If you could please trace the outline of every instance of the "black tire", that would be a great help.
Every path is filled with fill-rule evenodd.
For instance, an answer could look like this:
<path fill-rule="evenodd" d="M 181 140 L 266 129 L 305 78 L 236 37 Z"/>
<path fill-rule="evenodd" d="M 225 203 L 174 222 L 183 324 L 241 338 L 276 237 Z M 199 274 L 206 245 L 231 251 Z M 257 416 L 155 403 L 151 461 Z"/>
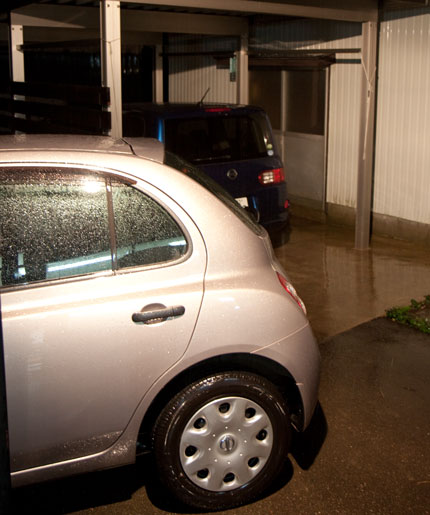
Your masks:
<path fill-rule="evenodd" d="M 158 417 L 153 430 L 153 452 L 160 482 L 180 501 L 194 508 L 214 510 L 226 509 L 249 502 L 264 491 L 279 473 L 286 459 L 291 439 L 291 428 L 287 406 L 283 397 L 273 384 L 258 375 L 242 372 L 227 372 L 213 375 L 195 382 L 178 393 L 167 405 Z"/>

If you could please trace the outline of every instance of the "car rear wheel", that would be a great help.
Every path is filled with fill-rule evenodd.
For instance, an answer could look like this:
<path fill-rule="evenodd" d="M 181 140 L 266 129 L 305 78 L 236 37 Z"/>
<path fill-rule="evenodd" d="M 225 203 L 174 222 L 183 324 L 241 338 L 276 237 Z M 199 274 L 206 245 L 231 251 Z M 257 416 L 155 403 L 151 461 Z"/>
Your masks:
<path fill-rule="evenodd" d="M 241 372 L 228 372 L 213 375 L 195 382 L 177 394 L 168 404 L 157 419 L 153 432 L 153 447 L 155 460 L 161 481 L 177 499 L 198 509 L 226 509 L 248 502 L 263 492 L 279 472 L 284 463 L 289 447 L 291 432 L 288 409 L 284 399 L 274 385 L 265 379 L 254 374 Z"/>

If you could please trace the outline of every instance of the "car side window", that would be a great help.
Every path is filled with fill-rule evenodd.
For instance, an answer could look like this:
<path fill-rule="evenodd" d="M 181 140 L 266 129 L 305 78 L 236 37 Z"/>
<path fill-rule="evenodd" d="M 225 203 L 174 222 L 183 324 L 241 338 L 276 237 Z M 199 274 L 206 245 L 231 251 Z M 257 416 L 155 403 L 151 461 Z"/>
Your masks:
<path fill-rule="evenodd" d="M 105 181 L 102 176 L 41 169 L 15 169 L 0 171 L 0 233 L 1 285 L 5 286 L 60 278 L 111 269 L 111 251 L 109 237 Z"/>
<path fill-rule="evenodd" d="M 150 197 L 128 185 L 112 180 L 112 187 L 113 209 L 115 221 L 117 254 L 118 269 L 141 265 L 160 263 L 177 259 L 183 256 L 187 250 L 187 242 L 183 232 L 179 226 L 166 210 Z"/>
<path fill-rule="evenodd" d="M 0 171 L 0 286 L 11 286 L 105 271 L 113 271 L 130 267 L 162 263 L 180 258 L 187 252 L 188 245 L 183 232 L 168 212 L 152 198 L 129 185 L 103 175 L 80 170 L 67 170 L 15 168 Z"/>

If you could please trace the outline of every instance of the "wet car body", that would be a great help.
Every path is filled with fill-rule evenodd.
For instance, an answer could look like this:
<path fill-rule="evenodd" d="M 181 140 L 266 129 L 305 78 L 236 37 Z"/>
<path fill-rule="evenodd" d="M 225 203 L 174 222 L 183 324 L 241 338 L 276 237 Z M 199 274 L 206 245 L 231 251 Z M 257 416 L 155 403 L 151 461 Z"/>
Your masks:
<path fill-rule="evenodd" d="M 288 208 L 289 204 L 282 160 L 277 149 L 268 117 L 263 109 L 255 106 L 212 104 L 137 103 L 124 106 L 123 120 L 124 134 L 128 136 L 143 136 L 155 138 L 164 143 L 167 150 L 182 157 L 201 169 L 228 191 L 233 196 L 255 213 L 260 223 L 270 230 L 280 229 L 287 224 L 289 212 Z"/>
<path fill-rule="evenodd" d="M 299 432 L 307 427 L 316 404 L 319 375 L 319 352 L 300 301 L 275 257 L 266 231 L 251 220 L 244 210 L 227 196 L 222 199 L 185 174 L 163 164 L 163 146 L 155 140 L 115 141 L 108 138 L 65 136 L 0 137 L 1 309 L 4 348 L 12 482 L 14 486 L 133 463 L 140 447 L 154 452 L 162 480 L 177 497 L 198 507 L 232 506 L 255 497 L 279 469 L 288 449 L 288 435 L 292 424 Z M 230 415 L 229 431 L 212 427 L 220 460 L 235 456 L 235 470 L 220 471 L 199 445 L 205 428 L 186 427 L 203 419 L 208 426 L 215 404 L 223 426 Z M 247 443 L 233 427 L 251 428 L 254 422 L 261 425 L 243 479 L 238 471 L 243 465 L 237 454 Z M 173 479 L 162 466 L 172 456 L 169 470 L 177 471 Z M 221 473 L 220 487 L 208 481 Z M 203 460 L 197 471 L 193 469 L 193 461 Z"/>

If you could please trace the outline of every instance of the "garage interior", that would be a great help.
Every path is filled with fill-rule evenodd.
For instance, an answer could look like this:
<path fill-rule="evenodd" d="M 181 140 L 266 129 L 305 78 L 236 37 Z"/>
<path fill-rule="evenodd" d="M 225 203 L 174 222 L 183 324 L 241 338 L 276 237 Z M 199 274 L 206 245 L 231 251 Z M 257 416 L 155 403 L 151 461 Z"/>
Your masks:
<path fill-rule="evenodd" d="M 430 241 L 430 209 L 423 192 L 427 187 L 428 151 L 416 143 L 428 139 L 428 103 L 425 99 L 429 84 L 429 70 L 422 67 L 428 53 L 430 14 L 427 0 L 348 1 L 343 3 L 318 1 L 258 2 L 251 0 L 218 1 L 172 0 L 121 2 L 117 0 L 45 0 L 35 3 L 19 0 L 4 3 L 0 25 L 3 104 L 13 105 L 3 129 L 12 116 L 17 124 L 28 123 L 30 116 L 17 110 L 29 96 L 29 91 L 21 84 L 48 83 L 108 88 L 110 101 L 100 102 L 101 92 L 92 101 L 92 109 L 103 110 L 94 118 L 99 131 L 119 138 L 122 134 L 121 115 L 123 101 L 197 102 L 205 95 L 205 102 L 255 103 L 264 107 L 270 116 L 284 161 L 293 209 L 299 214 L 323 221 L 355 225 L 355 248 L 362 250 L 369 248 L 372 233 L 410 239 L 426 246 Z M 396 100 L 390 93 L 394 78 L 405 73 L 414 78 L 413 84 L 403 84 Z M 403 100 L 400 115 L 389 114 L 390 107 L 398 108 L 397 101 L 414 92 L 419 94 Z M 402 41 L 406 48 L 396 67 L 392 64 Z M 401 151 L 403 155 L 391 162 L 390 153 Z M 63 101 L 45 99 L 43 103 L 57 104 Z M 35 120 L 43 121 L 40 107 Z M 3 106 L 0 119 L 5 120 Z"/>

